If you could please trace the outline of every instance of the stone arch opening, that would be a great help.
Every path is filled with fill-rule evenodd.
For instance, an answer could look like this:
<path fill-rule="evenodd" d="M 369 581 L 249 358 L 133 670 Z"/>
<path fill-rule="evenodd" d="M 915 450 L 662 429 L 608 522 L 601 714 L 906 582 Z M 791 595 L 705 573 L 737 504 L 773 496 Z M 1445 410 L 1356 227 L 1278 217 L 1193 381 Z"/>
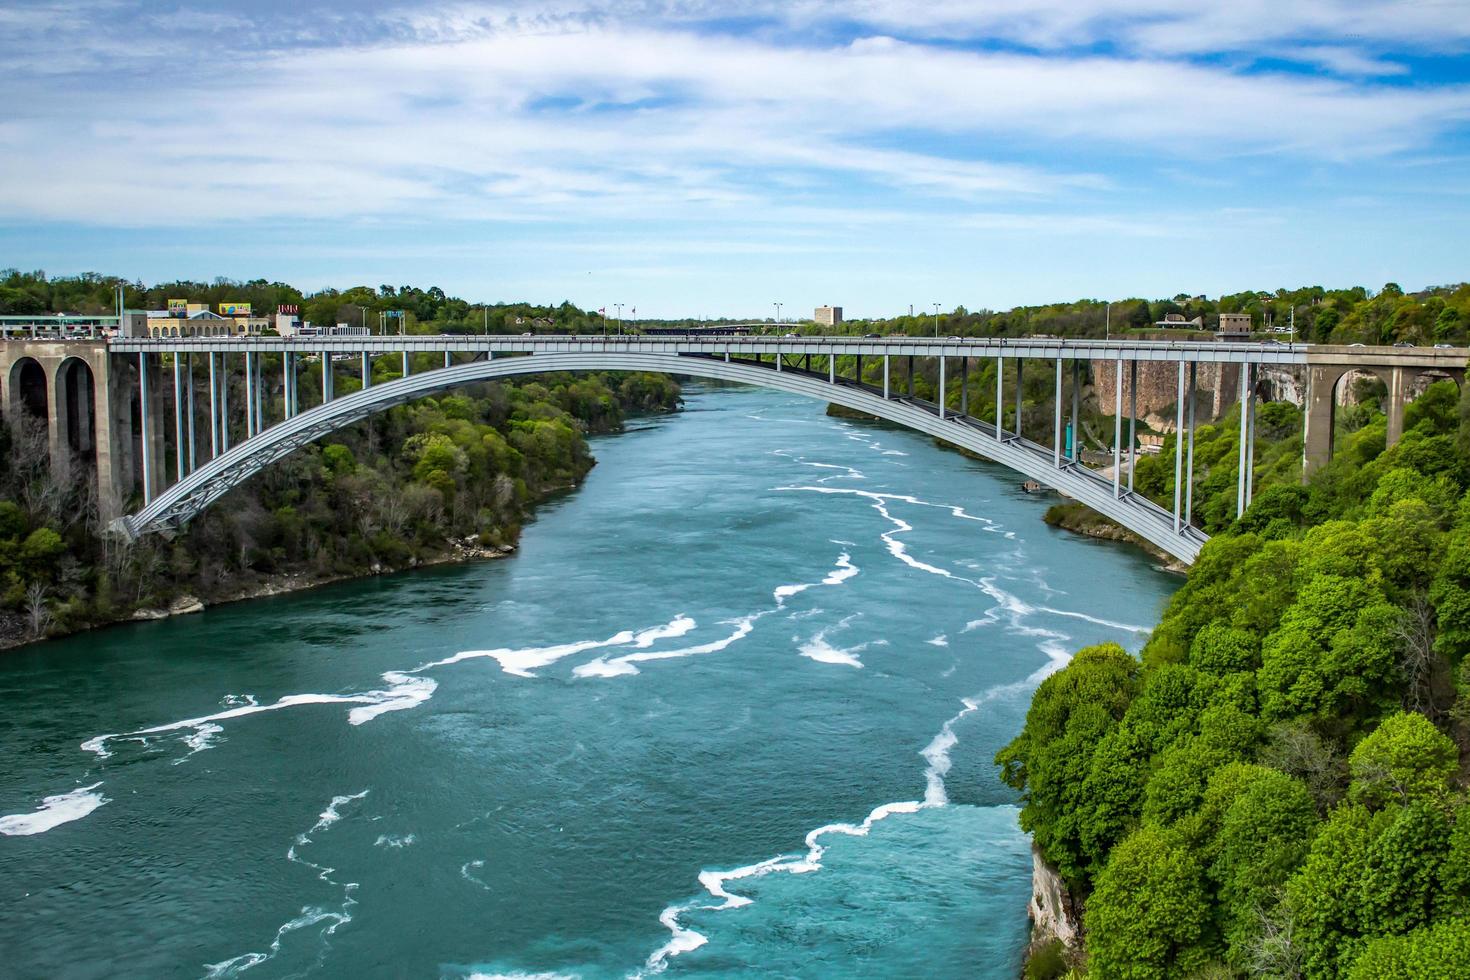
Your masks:
<path fill-rule="evenodd" d="M 48 417 L 49 402 L 44 368 L 34 358 L 22 357 L 16 361 L 12 367 L 9 381 L 10 403 L 9 407 L 13 418 L 18 420 L 22 414 L 45 421 Z"/>
<path fill-rule="evenodd" d="M 1431 385 L 1447 380 L 1454 382 L 1458 391 L 1463 388 L 1463 372 L 1458 373 L 1437 368 L 1428 368 L 1417 371 L 1408 384 L 1406 394 L 1411 401 L 1423 395 Z"/>
<path fill-rule="evenodd" d="M 62 362 L 55 375 L 55 401 L 59 433 L 63 439 L 65 448 L 75 454 L 91 457 L 95 452 L 97 438 L 95 378 L 90 365 L 80 358 L 70 357 Z"/>
<path fill-rule="evenodd" d="M 1339 443 L 1363 427 L 1366 417 L 1361 407 L 1369 406 L 1386 416 L 1393 382 L 1390 372 L 1367 368 L 1348 368 L 1342 370 L 1332 383 L 1330 400 L 1330 431 L 1329 460 L 1334 453 Z"/>

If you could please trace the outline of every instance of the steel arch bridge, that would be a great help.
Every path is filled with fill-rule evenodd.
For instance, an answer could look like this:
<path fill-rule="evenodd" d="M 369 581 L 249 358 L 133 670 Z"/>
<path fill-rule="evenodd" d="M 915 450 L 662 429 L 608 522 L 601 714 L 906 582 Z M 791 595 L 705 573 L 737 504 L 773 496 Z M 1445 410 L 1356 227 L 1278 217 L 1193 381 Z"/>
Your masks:
<path fill-rule="evenodd" d="M 174 533 L 233 488 L 277 460 L 315 440 L 391 407 L 472 383 L 524 375 L 564 372 L 619 371 L 664 373 L 755 385 L 834 403 L 958 445 L 1077 500 L 1132 531 L 1181 562 L 1192 563 L 1209 537 L 1167 510 L 1054 450 L 969 416 L 940 411 L 937 406 L 909 397 L 889 395 L 853 380 L 764 363 L 752 363 L 710 355 L 604 352 L 540 353 L 453 365 L 379 384 L 301 412 L 255 434 L 203 464 L 157 496 L 135 514 L 119 518 L 112 526 L 132 539 L 152 532 Z"/>

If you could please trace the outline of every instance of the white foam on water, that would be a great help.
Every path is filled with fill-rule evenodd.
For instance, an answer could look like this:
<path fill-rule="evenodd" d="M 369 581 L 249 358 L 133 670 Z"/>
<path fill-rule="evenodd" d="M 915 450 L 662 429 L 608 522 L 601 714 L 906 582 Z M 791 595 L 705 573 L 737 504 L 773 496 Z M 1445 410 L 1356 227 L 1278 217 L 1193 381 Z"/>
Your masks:
<path fill-rule="evenodd" d="M 540 972 L 530 973 L 518 972 L 475 973 L 470 974 L 467 980 L 580 980 L 579 975 L 553 972 Z"/>
<path fill-rule="evenodd" d="M 81 747 L 104 759 L 110 756 L 106 743 L 114 740 L 147 742 L 151 736 L 187 731 L 193 732 L 184 739 L 192 754 L 210 746 L 208 741 L 222 730 L 219 722 L 306 705 L 337 704 L 357 705 L 348 714 L 349 724 L 360 725 L 385 713 L 412 708 L 430 699 L 438 683 L 430 678 L 417 677 L 405 672 L 389 671 L 381 676 L 388 686 L 377 690 L 345 695 L 311 694 L 286 695 L 269 704 L 257 704 L 254 698 L 213 714 L 178 721 L 126 733 L 100 735 L 81 743 Z"/>
<path fill-rule="evenodd" d="M 821 630 L 815 635 L 800 643 L 798 649 L 800 655 L 821 663 L 849 666 L 860 670 L 864 666 L 857 655 L 868 648 L 875 646 L 886 646 L 889 642 L 883 639 L 866 642 L 850 648 L 835 647 L 827 639 L 828 635 L 845 629 L 861 614 L 852 614 L 844 618 L 834 625 Z M 799 637 L 793 637 L 793 642 L 799 642 Z"/>
<path fill-rule="evenodd" d="M 866 479 L 865 475 L 858 470 L 849 466 L 809 461 L 800 458 L 795 460 L 802 465 L 815 468 L 845 471 L 842 475 L 848 478 L 860 480 Z M 842 477 L 829 477 L 819 482 Z"/>
<path fill-rule="evenodd" d="M 752 904 L 752 899 L 732 892 L 726 887 L 729 883 L 774 873 L 806 874 L 820 871 L 826 850 L 821 838 L 831 834 L 866 837 L 877 822 L 896 814 L 911 814 L 926 809 L 947 806 L 949 801 L 944 780 L 952 766 L 951 751 L 959 741 L 955 727 L 960 720 L 991 702 L 1005 698 L 1026 696 L 1042 679 L 1066 665 L 1070 656 L 1061 643 L 1065 636 L 1050 638 L 1041 645 L 1049 660 L 1023 680 L 995 687 L 973 697 L 962 699 L 962 709 L 946 721 L 928 745 L 918 753 L 926 760 L 924 800 L 888 803 L 875 808 L 861 824 L 833 823 L 811 830 L 805 837 L 806 853 L 797 855 L 782 855 L 729 871 L 703 870 L 697 878 L 708 897 L 720 900 L 716 905 L 698 899 L 665 907 L 659 921 L 672 932 L 670 941 L 650 955 L 644 967 L 649 974 L 665 971 L 670 958 L 704 945 L 709 938 L 682 925 L 679 917 L 690 910 L 718 911 Z M 646 975 L 640 970 L 635 977 Z"/>
<path fill-rule="evenodd" d="M 460 876 L 466 880 L 487 891 L 492 891 L 489 885 L 479 878 L 471 873 L 471 869 L 479 870 L 485 866 L 485 861 L 481 859 L 476 859 L 465 863 L 461 867 L 460 872 Z"/>
<path fill-rule="evenodd" d="M 864 666 L 857 655 L 870 645 L 866 643 L 847 649 L 833 647 L 825 638 L 824 630 L 808 640 L 799 647 L 800 656 L 822 663 L 850 666 L 861 670 Z"/>
<path fill-rule="evenodd" d="M 280 926 L 266 951 L 245 953 L 213 964 L 205 964 L 207 979 L 236 977 L 247 970 L 273 959 L 279 954 L 284 940 L 292 933 L 324 923 L 326 927 L 318 934 L 319 948 L 315 966 L 320 966 L 330 945 L 330 937 L 342 926 L 352 921 L 351 908 L 357 904 L 353 894 L 359 886 L 357 882 L 339 882 L 330 877 L 336 869 L 314 863 L 299 856 L 297 849 L 314 843 L 311 835 L 326 831 L 341 819 L 341 806 L 367 797 L 369 790 L 364 790 L 355 794 L 334 796 L 310 829 L 298 835 L 286 854 L 287 859 L 316 871 L 318 880 L 342 889 L 342 904 L 335 910 L 316 905 L 304 905 L 297 915 Z"/>
<path fill-rule="evenodd" d="M 927 644 L 939 647 L 948 647 L 949 645 L 947 634 L 940 634 L 925 641 Z"/>
<path fill-rule="evenodd" d="M 677 615 L 675 619 L 664 625 L 644 630 L 636 634 L 632 645 L 639 648 L 646 648 L 652 645 L 660 639 L 675 638 L 685 635 L 696 628 L 697 624 L 695 620 L 682 613 Z"/>
<path fill-rule="evenodd" d="M 996 524 L 988 519 L 967 513 L 963 507 L 924 501 L 910 495 L 875 492 L 846 488 L 819 486 L 788 486 L 773 488 L 777 491 L 807 492 L 854 495 L 869 500 L 874 509 L 894 526 L 893 530 L 882 532 L 880 536 L 891 555 L 910 567 L 926 573 L 979 585 L 972 580 L 967 579 L 913 557 L 898 536 L 913 530 L 913 526 L 906 521 L 892 514 L 888 507 L 889 502 L 896 501 L 918 506 L 935 507 L 949 511 L 954 518 L 980 523 L 987 530 L 997 530 Z"/>
<path fill-rule="evenodd" d="M 844 551 L 837 560 L 837 567 L 824 578 L 820 584 L 828 586 L 840 585 L 847 580 L 859 574 L 860 569 L 851 562 L 849 554 Z"/>
<path fill-rule="evenodd" d="M 671 940 L 651 953 L 644 968 L 653 974 L 666 970 L 670 958 L 706 945 L 709 938 L 682 925 L 679 916 L 691 910 L 718 911 L 750 905 L 753 899 L 727 891 L 725 885 L 730 882 L 761 877 L 773 873 L 805 874 L 820 870 L 826 847 L 820 843 L 822 837 L 832 834 L 866 837 L 873 825 L 891 815 L 917 812 L 927 804 L 915 801 L 884 804 L 874 809 L 861 824 L 839 823 L 828 824 L 809 832 L 805 837 L 806 853 L 798 855 L 783 855 L 729 871 L 704 870 L 697 877 L 708 896 L 720 900 L 720 905 L 702 904 L 700 900 L 669 906 L 660 914 L 660 922 L 671 931 Z"/>
<path fill-rule="evenodd" d="M 103 785 L 100 781 L 89 786 L 80 787 L 67 793 L 44 797 L 39 807 L 31 813 L 7 815 L 0 818 L 0 833 L 9 836 L 29 836 L 44 833 L 60 825 L 81 819 L 109 801 L 97 790 Z"/>
<path fill-rule="evenodd" d="M 1118 622 L 1091 616 L 1087 614 L 1068 610 L 1061 610 L 1050 607 L 1040 607 L 1041 612 L 1064 617 L 1080 619 L 1101 626 L 1141 634 L 1150 632 L 1150 628 Z"/>
<path fill-rule="evenodd" d="M 411 833 L 403 836 L 387 835 L 380 835 L 376 840 L 374 846 L 385 847 L 400 849 L 413 845 L 416 841 L 416 835 Z"/>
<path fill-rule="evenodd" d="M 861 571 L 852 561 L 849 552 L 843 551 L 837 557 L 834 568 L 819 582 L 785 584 L 775 588 L 771 594 L 776 606 L 733 619 L 722 621 L 722 625 L 734 626 L 733 631 L 724 637 L 705 643 L 668 650 L 653 650 L 614 657 L 602 656 L 573 668 L 573 676 L 580 678 L 609 678 L 639 674 L 636 664 L 651 661 L 682 658 L 720 652 L 752 633 L 756 622 L 766 616 L 783 610 L 788 599 L 817 586 L 839 586 Z M 672 623 L 638 635 L 658 633 L 658 638 L 681 636 L 693 630 L 697 624 L 681 613 Z M 648 643 L 634 642 L 635 647 L 652 646 L 651 638 Z"/>
<path fill-rule="evenodd" d="M 349 723 L 355 726 L 363 724 L 385 713 L 410 709 L 428 700 L 437 688 L 437 681 L 430 678 L 413 676 L 407 673 L 391 671 L 383 674 L 383 679 L 389 682 L 389 689 L 369 693 L 370 700 L 350 711 L 348 717 Z"/>
<path fill-rule="evenodd" d="M 213 747 L 213 737 L 223 732 L 223 727 L 212 723 L 205 723 L 194 730 L 194 734 L 186 737 L 184 741 L 190 750 L 186 755 L 174 760 L 173 765 L 182 764 L 195 754 Z"/>
<path fill-rule="evenodd" d="M 719 652 L 748 635 L 753 630 L 755 621 L 774 610 L 765 610 L 747 616 L 723 622 L 736 628 L 725 637 L 707 643 L 668 650 L 637 653 L 614 658 L 601 657 L 573 668 L 573 675 L 578 678 L 627 676 L 639 673 L 635 664 L 650 661 L 681 658 Z"/>
<path fill-rule="evenodd" d="M 369 790 L 364 790 L 355 794 L 334 796 L 324 811 L 320 814 L 316 823 L 307 831 L 298 836 L 297 844 L 307 844 L 312 842 L 310 835 L 327 829 L 340 820 L 341 816 L 339 808 L 348 803 L 363 799 L 368 795 Z"/>
<path fill-rule="evenodd" d="M 636 634 L 630 630 L 623 630 L 603 640 L 589 640 L 546 646 L 514 649 L 508 648 L 462 651 L 442 660 L 432 662 L 417 668 L 416 672 L 473 659 L 490 658 L 498 661 L 503 671 L 512 675 L 530 678 L 536 676 L 531 671 L 554 663 L 566 657 L 602 647 L 627 645 L 635 641 Z"/>

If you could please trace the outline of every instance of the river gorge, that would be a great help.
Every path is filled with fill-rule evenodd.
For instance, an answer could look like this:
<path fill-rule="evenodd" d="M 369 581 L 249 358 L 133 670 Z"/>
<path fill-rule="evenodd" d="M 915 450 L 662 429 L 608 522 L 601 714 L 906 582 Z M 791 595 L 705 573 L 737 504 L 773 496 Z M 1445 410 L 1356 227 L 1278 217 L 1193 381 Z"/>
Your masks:
<path fill-rule="evenodd" d="M 75 636 L 0 655 L 0 722 L 6 765 L 0 773 L 0 947 L 14 976 L 280 977 L 295 976 L 589 977 L 668 976 L 1015 976 L 1025 948 L 1032 862 L 1013 793 L 995 778 L 992 755 L 1019 730 L 1034 686 L 1080 646 L 1113 640 L 1136 652 L 1179 580 L 1131 549 L 1068 535 L 1041 522 L 1046 500 L 1022 493 L 1018 477 L 890 427 L 826 417 L 820 403 L 752 389 L 691 387 L 678 415 L 632 421 L 626 433 L 592 440 L 599 463 L 582 487 L 543 506 L 513 558 L 414 571 Z"/>

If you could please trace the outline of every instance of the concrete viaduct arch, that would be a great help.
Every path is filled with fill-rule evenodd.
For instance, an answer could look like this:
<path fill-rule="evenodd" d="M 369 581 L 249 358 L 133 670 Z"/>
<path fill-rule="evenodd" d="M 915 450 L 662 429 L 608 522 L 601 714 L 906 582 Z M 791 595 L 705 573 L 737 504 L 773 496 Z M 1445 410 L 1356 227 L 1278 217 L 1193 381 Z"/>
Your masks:
<path fill-rule="evenodd" d="M 925 403 L 903 398 L 889 398 L 849 380 L 703 355 L 608 352 L 543 353 L 471 362 L 401 378 L 333 400 L 282 421 L 213 458 L 157 496 L 136 514 L 118 519 L 112 527 L 132 538 L 149 532 L 175 532 L 221 496 L 268 465 L 312 441 L 396 405 L 473 383 L 521 375 L 563 372 L 642 371 L 691 376 L 757 385 L 835 403 L 959 445 L 1072 497 L 1121 524 L 1181 561 L 1192 563 L 1208 536 L 1188 525 L 1179 527 L 1173 514 L 1139 495 L 1119 491 L 1114 482 L 1079 464 L 1067 460 L 1056 466 L 1053 450 L 969 417 L 941 417 Z"/>
<path fill-rule="evenodd" d="M 1352 373 L 1371 374 L 1383 382 L 1387 389 L 1387 423 L 1386 444 L 1391 447 L 1398 442 L 1404 432 L 1404 417 L 1415 383 L 1423 377 L 1448 378 L 1463 388 L 1467 371 L 1464 365 L 1424 367 L 1354 363 L 1334 358 L 1335 362 L 1310 364 L 1304 452 L 1308 464 L 1321 465 L 1331 459 L 1333 452 L 1338 389 L 1344 377 Z"/>
<path fill-rule="evenodd" d="M 5 424 L 15 425 L 27 416 L 38 420 L 47 428 L 47 452 L 53 473 L 63 480 L 78 476 L 73 464 L 95 465 L 95 479 L 102 513 L 108 517 L 120 513 L 132 481 L 127 461 L 132 457 L 130 419 L 118 413 L 115 406 L 127 407 L 128 383 L 110 366 L 110 355 L 104 343 L 25 341 L 0 344 L 0 414 L 4 414 Z"/>

